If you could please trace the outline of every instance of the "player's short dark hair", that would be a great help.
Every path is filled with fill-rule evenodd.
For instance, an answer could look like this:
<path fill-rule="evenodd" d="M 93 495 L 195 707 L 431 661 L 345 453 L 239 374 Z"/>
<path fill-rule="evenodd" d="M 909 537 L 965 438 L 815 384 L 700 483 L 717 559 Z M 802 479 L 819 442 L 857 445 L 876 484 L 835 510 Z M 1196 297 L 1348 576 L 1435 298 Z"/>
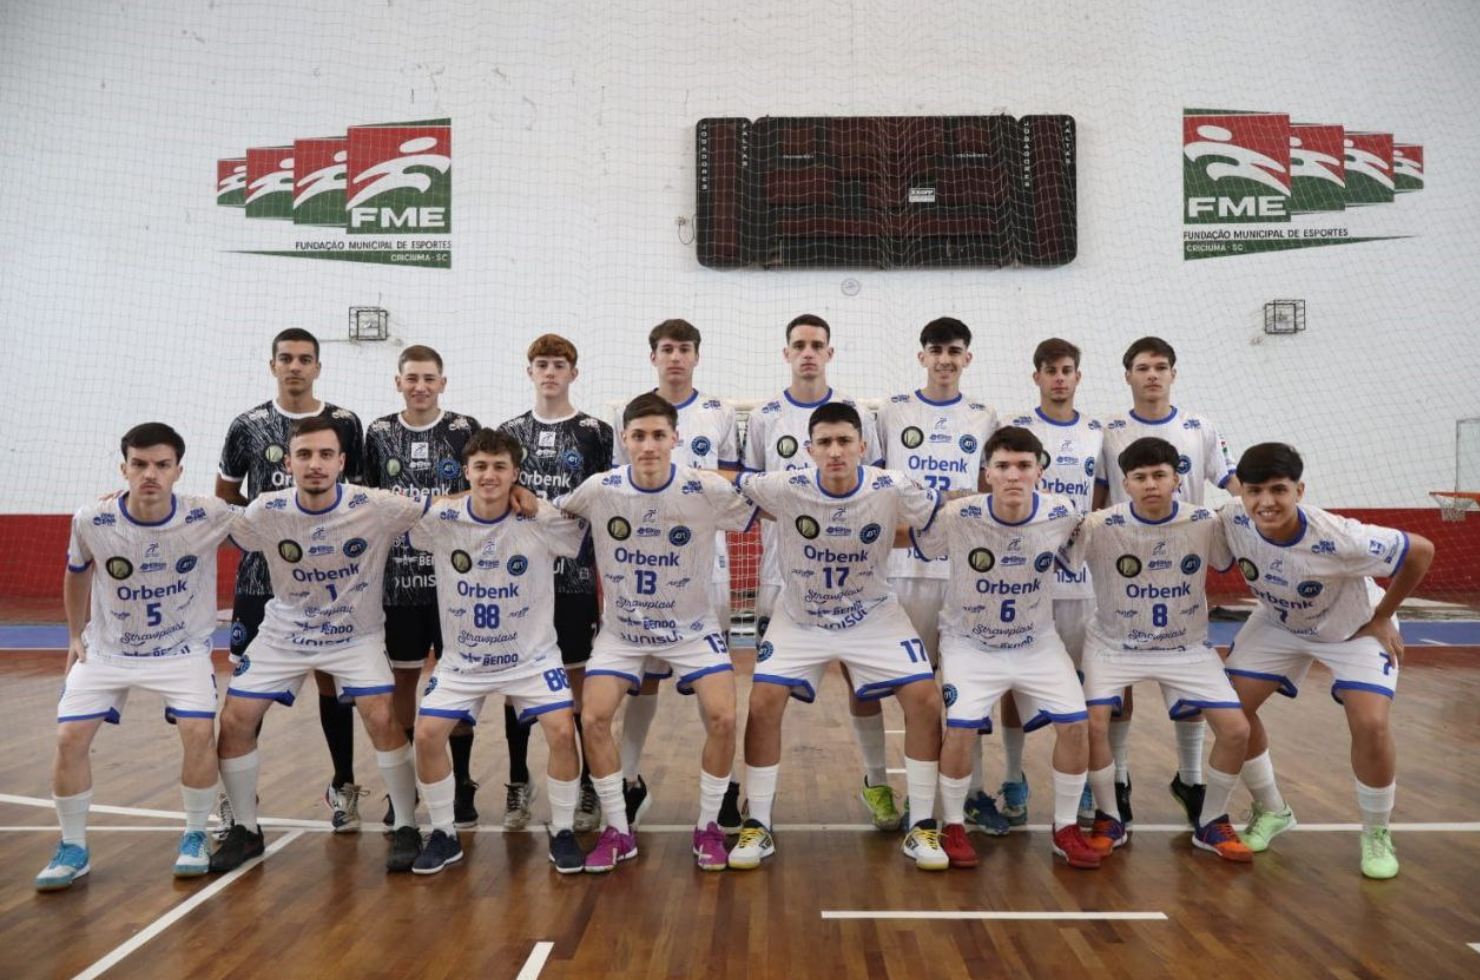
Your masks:
<path fill-rule="evenodd" d="M 124 434 L 120 442 L 120 447 L 123 458 L 127 459 L 129 449 L 144 449 L 167 444 L 174 450 L 176 464 L 182 462 L 185 451 L 185 442 L 178 432 L 165 423 L 149 422 L 134 426 Z"/>
<path fill-rule="evenodd" d="M 514 435 L 506 431 L 484 427 L 478 430 L 469 439 L 462 450 L 462 461 L 466 465 L 473 455 L 480 453 L 491 455 L 507 455 L 516 468 L 520 465 L 524 452 L 523 446 Z"/>
<path fill-rule="evenodd" d="M 342 435 L 327 415 L 320 414 L 299 419 L 293 421 L 290 427 L 289 441 L 290 445 L 294 439 L 314 433 L 328 431 L 334 433 L 340 452 L 344 451 Z"/>
<path fill-rule="evenodd" d="M 983 447 L 982 456 L 983 461 L 989 461 L 997 450 L 1012 452 L 1031 453 L 1041 462 L 1044 456 L 1044 450 L 1041 442 L 1036 435 L 1026 428 L 1015 426 L 1007 426 L 997 429 Z"/>
<path fill-rule="evenodd" d="M 627 404 L 622 415 L 623 430 L 636 419 L 657 416 L 663 417 L 673 429 L 677 430 L 677 410 L 670 402 L 652 391 L 638 396 Z"/>
<path fill-rule="evenodd" d="M 1072 359 L 1077 371 L 1081 362 L 1081 351 L 1079 347 L 1065 340 L 1058 338 L 1050 338 L 1038 344 L 1033 354 L 1033 362 L 1035 370 L 1041 370 L 1045 364 L 1061 360 L 1067 357 Z"/>
<path fill-rule="evenodd" d="M 920 346 L 923 348 L 933 344 L 944 346 L 953 341 L 960 341 L 964 347 L 970 348 L 972 333 L 965 323 L 958 319 L 950 317 L 938 317 L 925 325 L 920 334 Z"/>
<path fill-rule="evenodd" d="M 1135 341 L 1128 347 L 1123 357 L 1123 366 L 1125 370 L 1129 371 L 1134 360 L 1139 354 L 1148 353 L 1165 357 L 1168 361 L 1170 366 L 1176 366 L 1176 354 L 1174 348 L 1167 342 L 1159 337 L 1151 336 L 1145 336 Z"/>
<path fill-rule="evenodd" d="M 1176 447 L 1166 440 L 1156 437 L 1144 437 L 1134 441 L 1119 454 L 1117 461 L 1122 473 L 1126 475 L 1137 469 L 1165 464 L 1171 467 L 1174 473 L 1178 470 L 1180 458 Z"/>
<path fill-rule="evenodd" d="M 829 344 L 831 331 L 829 325 L 822 317 L 812 314 L 801 314 L 790 321 L 787 325 L 785 332 L 786 339 L 789 344 L 791 332 L 797 327 L 804 326 L 816 327 L 823 330 Z"/>
<path fill-rule="evenodd" d="M 532 363 L 536 358 L 564 358 L 573 368 L 577 362 L 577 351 L 575 345 L 567 339 L 554 333 L 547 333 L 538 337 L 532 342 L 527 350 L 527 361 Z"/>
<path fill-rule="evenodd" d="M 699 330 L 686 320 L 679 318 L 671 318 L 661 322 L 650 331 L 648 339 L 651 351 L 655 351 L 660 341 L 666 339 L 679 343 L 688 342 L 693 344 L 696 351 L 700 348 L 701 340 L 701 335 Z"/>
<path fill-rule="evenodd" d="M 833 401 L 825 404 L 814 410 L 809 418 L 808 425 L 809 438 L 814 429 L 821 424 L 844 423 L 852 425 L 862 438 L 862 421 L 859 411 L 853 406 L 844 402 Z"/>
<path fill-rule="evenodd" d="M 318 339 L 310 332 L 301 328 L 288 328 L 279 332 L 274 338 L 272 344 L 272 357 L 276 358 L 279 344 L 286 342 L 302 342 L 312 344 L 314 351 L 314 358 L 318 361 L 320 354 L 320 345 Z"/>
<path fill-rule="evenodd" d="M 1285 443 L 1269 442 L 1250 446 L 1240 457 L 1235 474 L 1242 485 L 1262 484 L 1277 479 L 1283 478 L 1299 483 L 1303 473 L 1303 459 L 1295 448 Z"/>
<path fill-rule="evenodd" d="M 403 370 L 406 362 L 434 362 L 437 366 L 439 373 L 443 371 L 443 360 L 439 353 L 431 347 L 424 345 L 412 345 L 405 348 L 398 357 L 398 371 Z"/>

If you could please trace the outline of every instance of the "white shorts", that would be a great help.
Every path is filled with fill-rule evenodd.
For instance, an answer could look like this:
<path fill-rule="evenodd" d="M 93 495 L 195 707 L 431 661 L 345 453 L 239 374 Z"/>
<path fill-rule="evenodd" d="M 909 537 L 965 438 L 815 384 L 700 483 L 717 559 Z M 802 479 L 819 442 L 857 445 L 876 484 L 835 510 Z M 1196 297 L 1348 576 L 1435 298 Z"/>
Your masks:
<path fill-rule="evenodd" d="M 869 613 L 861 623 L 838 631 L 799 625 L 783 610 L 778 612 L 757 649 L 754 682 L 789 685 L 792 696 L 809 703 L 813 702 L 827 666 L 835 661 L 845 665 L 859 700 L 877 700 L 891 695 L 897 687 L 922 680 L 933 680 L 934 675 L 923 645 L 898 601 L 892 596 Z"/>
<path fill-rule="evenodd" d="M 940 633 L 940 616 L 945 599 L 948 580 L 943 578 L 907 577 L 896 577 L 889 580 L 890 586 L 910 620 L 916 632 L 925 645 L 926 652 L 932 666 L 939 665 Z"/>
<path fill-rule="evenodd" d="M 1207 646 L 1203 655 L 1193 662 L 1157 663 L 1111 661 L 1105 656 L 1106 648 L 1100 647 L 1092 638 L 1087 641 L 1084 662 L 1084 694 L 1087 705 L 1110 705 L 1117 712 L 1121 709 L 1124 689 L 1142 681 L 1156 681 L 1160 686 L 1169 717 L 1174 721 L 1196 717 L 1206 708 L 1242 708 L 1241 703 L 1224 670 L 1224 665 L 1213 646 Z"/>
<path fill-rule="evenodd" d="M 598 632 L 585 673 L 586 677 L 606 675 L 628 680 L 630 694 L 638 695 L 644 674 L 660 677 L 678 675 L 677 690 L 683 694 L 693 694 L 693 681 L 709 674 L 733 670 L 728 647 L 723 634 L 716 627 L 703 635 L 659 649 L 635 646 L 621 642 L 609 631 Z"/>
<path fill-rule="evenodd" d="M 770 585 L 760 585 L 757 590 L 755 604 L 755 635 L 758 641 L 765 636 L 772 617 L 781 591 L 780 586 Z"/>
<path fill-rule="evenodd" d="M 1081 684 L 1061 641 L 1054 633 L 1027 647 L 1010 650 L 986 649 L 961 636 L 945 633 L 941 639 L 943 698 L 946 708 L 947 726 L 992 731 L 991 709 L 1005 694 L 1012 691 L 1026 732 L 1051 723 L 1068 723 L 1086 720 L 1088 715 Z"/>
<path fill-rule="evenodd" d="M 476 725 L 486 698 L 491 695 L 504 696 L 515 710 L 520 724 L 530 724 L 541 714 L 574 706 L 566 673 L 560 663 L 559 654 L 557 650 L 548 660 L 551 669 L 535 674 L 523 673 L 518 677 L 506 678 L 498 673 L 465 673 L 439 668 L 429 680 L 422 697 L 418 715 L 452 719 Z"/>
<path fill-rule="evenodd" d="M 718 629 L 725 636 L 727 644 L 731 621 L 730 597 L 728 579 L 723 583 L 713 582 L 708 586 L 712 609 L 715 611 Z M 650 655 L 643 666 L 643 678 L 661 681 L 671 678 L 674 672 L 667 662 L 660 657 Z"/>
<path fill-rule="evenodd" d="M 116 659 L 95 656 L 84 662 L 74 663 L 65 678 L 57 710 L 58 722 L 84 721 L 101 718 L 109 723 L 118 724 L 130 690 L 135 689 L 160 694 L 165 702 L 165 720 L 173 724 L 177 718 L 216 718 L 218 698 L 215 673 L 210 656 L 182 656 L 151 660 L 146 663 L 121 663 Z"/>
<path fill-rule="evenodd" d="M 279 649 L 258 639 L 254 641 L 243 654 L 233 673 L 228 689 L 228 695 L 277 701 L 288 706 L 292 705 L 303 682 L 314 670 L 333 675 L 340 701 L 348 703 L 359 697 L 393 693 L 396 685 L 382 639 L 367 643 L 348 644 L 341 648 L 303 652 Z"/>
<path fill-rule="evenodd" d="M 1087 627 L 1093 616 L 1095 607 L 1093 597 L 1054 599 L 1052 605 L 1055 629 L 1076 669 L 1082 669 L 1082 659 Z"/>
<path fill-rule="evenodd" d="M 1329 693 L 1339 703 L 1343 703 L 1341 692 L 1345 690 L 1369 691 L 1394 698 L 1399 672 L 1398 666 L 1375 638 L 1367 636 L 1348 641 L 1320 642 L 1292 634 L 1279 626 L 1261 605 L 1249 618 L 1237 634 L 1224 666 L 1227 674 L 1279 682 L 1279 693 L 1294 699 L 1314 660 L 1330 668 L 1334 679 Z"/>

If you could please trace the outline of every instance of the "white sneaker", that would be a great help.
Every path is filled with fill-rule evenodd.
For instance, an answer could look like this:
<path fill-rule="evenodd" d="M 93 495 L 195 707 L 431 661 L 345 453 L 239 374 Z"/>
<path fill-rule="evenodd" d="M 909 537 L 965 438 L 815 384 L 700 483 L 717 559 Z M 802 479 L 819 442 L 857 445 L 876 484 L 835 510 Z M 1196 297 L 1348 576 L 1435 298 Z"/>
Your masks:
<path fill-rule="evenodd" d="M 729 851 L 728 864 L 730 868 L 740 870 L 750 870 L 758 867 L 763 859 L 772 856 L 775 852 L 774 840 L 768 828 L 758 820 L 746 819 L 743 824 L 737 844 Z"/>
<path fill-rule="evenodd" d="M 576 833 L 592 832 L 600 828 L 602 815 L 600 803 L 593 786 L 587 783 L 583 783 L 580 788 L 579 802 L 574 817 L 573 828 Z"/>
<path fill-rule="evenodd" d="M 503 821 L 503 828 L 508 831 L 521 831 L 526 829 L 532 818 L 532 806 L 537 794 L 537 783 L 507 783 L 506 810 Z"/>
<path fill-rule="evenodd" d="M 326 787 L 324 801 L 331 810 L 331 822 L 334 833 L 358 833 L 361 828 L 361 820 L 358 808 L 359 798 L 365 793 L 358 784 L 348 783 L 337 789 L 331 783 Z"/>
<path fill-rule="evenodd" d="M 209 851 L 206 832 L 200 831 L 187 831 L 182 837 L 177 858 L 173 868 L 173 874 L 177 877 L 193 877 L 206 874 L 209 869 Z"/>
<path fill-rule="evenodd" d="M 48 865 L 34 880 L 35 888 L 39 891 L 53 891 L 67 888 L 77 879 L 90 872 L 89 851 L 85 846 L 70 844 L 63 840 L 58 846 Z"/>
<path fill-rule="evenodd" d="M 905 855 L 915 860 L 917 868 L 924 870 L 946 870 L 949 866 L 949 859 L 941 844 L 939 830 L 933 818 L 921 821 L 912 828 L 906 836 L 901 848 Z"/>

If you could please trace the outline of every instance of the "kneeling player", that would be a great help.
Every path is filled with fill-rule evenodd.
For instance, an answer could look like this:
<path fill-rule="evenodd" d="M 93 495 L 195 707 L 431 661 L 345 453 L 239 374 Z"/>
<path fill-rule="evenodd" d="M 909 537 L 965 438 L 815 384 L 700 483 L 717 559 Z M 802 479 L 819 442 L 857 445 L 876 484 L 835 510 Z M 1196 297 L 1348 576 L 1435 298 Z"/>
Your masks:
<path fill-rule="evenodd" d="M 509 494 L 519 478 L 520 443 L 506 432 L 482 428 L 465 443 L 462 462 L 472 489 L 470 497 L 433 508 L 410 531 L 410 546 L 433 555 L 442 634 L 446 639 L 444 654 L 423 695 L 414 739 L 419 786 L 434 828 L 411 870 L 430 875 L 463 858 L 455 827 L 458 788 L 448 759 L 448 739 L 460 722 L 475 725 L 488 695 L 506 696 L 526 726 L 538 719 L 549 748 L 547 784 L 551 805 L 550 859 L 560 873 L 581 872 L 585 859 L 572 831 L 579 790 L 579 765 L 570 685 L 561 664 L 554 624 L 554 564 L 556 558 L 578 555 L 587 533 L 584 522 L 563 517 L 549 504 L 541 503 L 533 519 L 513 514 Z"/>
<path fill-rule="evenodd" d="M 211 659 L 217 550 L 229 531 L 236 510 L 214 498 L 173 495 L 172 488 L 182 472 L 184 440 L 168 425 L 150 422 L 130 429 L 120 441 L 124 460 L 120 468 L 129 488 L 121 497 L 82 507 L 73 518 L 63 595 L 68 620 L 69 646 L 62 696 L 58 705 L 58 735 L 53 792 L 63 837 L 47 867 L 34 880 L 38 891 L 62 890 L 91 870 L 85 830 L 92 796 L 89 748 L 103 721 L 117 723 L 128 694 L 134 689 L 157 692 L 165 699 L 166 720 L 177 726 L 184 752 L 181 779 L 186 825 L 173 870 L 178 877 L 201 875 L 208 871 L 207 820 L 215 800 L 216 766 L 214 728 L 217 694 Z M 100 562 L 108 578 L 95 575 L 94 562 Z"/>
<path fill-rule="evenodd" d="M 1253 851 L 1264 851 L 1275 836 L 1296 825 L 1294 814 L 1279 793 L 1268 751 L 1268 738 L 1257 712 L 1275 691 L 1294 699 L 1313 661 L 1325 664 L 1335 677 L 1330 694 L 1344 708 L 1351 735 L 1351 760 L 1362 819 L 1360 871 L 1369 878 L 1394 878 L 1400 868 L 1387 826 L 1395 798 L 1396 750 L 1389 726 L 1403 646 L 1393 614 L 1427 574 L 1435 550 L 1430 540 L 1393 529 L 1367 525 L 1303 505 L 1303 460 L 1291 446 L 1268 442 L 1248 449 L 1238 463 L 1239 498 L 1221 512 L 1232 552 L 1260 605 L 1240 630 L 1225 665 L 1252 729 L 1241 775 L 1254 797 L 1252 817 L 1242 837 Z M 1369 576 L 1392 577 L 1385 595 Z"/>

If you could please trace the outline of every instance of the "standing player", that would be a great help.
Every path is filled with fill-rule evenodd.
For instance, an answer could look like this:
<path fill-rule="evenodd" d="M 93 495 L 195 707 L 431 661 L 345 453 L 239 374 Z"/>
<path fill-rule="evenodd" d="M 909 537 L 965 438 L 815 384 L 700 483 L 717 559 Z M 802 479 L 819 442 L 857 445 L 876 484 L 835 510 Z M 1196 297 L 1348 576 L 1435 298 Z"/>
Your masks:
<path fill-rule="evenodd" d="M 215 488 L 217 498 L 244 507 L 261 494 L 293 485 L 286 458 L 290 426 L 297 420 L 314 417 L 327 418 L 339 434 L 345 453 L 344 478 L 354 483 L 360 480 L 363 442 L 360 420 L 354 413 L 315 398 L 314 384 L 321 372 L 318 340 L 306 330 L 292 328 L 281 331 L 273 340 L 270 368 L 277 383 L 277 397 L 238 416 L 228 429 Z M 358 802 L 360 790 L 355 781 L 353 715 L 350 705 L 339 702 L 331 679 L 321 674 L 316 675 L 320 723 L 335 771 L 325 794 L 335 832 L 358 832 L 360 825 Z M 236 663 L 256 636 L 272 593 L 264 555 L 254 552 L 243 555 L 237 572 L 230 642 L 232 660 Z M 222 806 L 221 834 L 228 832 L 232 819 L 227 806 Z"/>
<path fill-rule="evenodd" d="M 682 319 L 669 319 L 659 324 L 649 332 L 650 360 L 658 373 L 655 393 L 673 405 L 677 412 L 677 440 L 674 449 L 677 465 L 733 473 L 739 469 L 738 433 L 733 406 L 718 398 L 701 394 L 694 386 L 694 371 L 699 361 L 701 334 L 693 325 Z M 640 771 L 641 756 L 657 705 L 658 681 L 667 674 L 646 673 L 639 697 L 627 701 L 620 743 L 628 821 L 634 829 L 651 801 Z M 715 566 L 709 587 L 710 600 L 722 632 L 728 637 L 730 622 L 730 581 L 724 532 L 718 532 L 715 541 Z M 738 783 L 729 783 L 717 823 L 725 833 L 738 833 L 741 821 Z M 613 457 L 618 465 L 629 462 L 623 440 L 616 440 Z"/>
<path fill-rule="evenodd" d="M 744 451 L 744 470 L 764 473 L 809 468 L 808 437 L 810 417 L 817 408 L 834 402 L 854 408 L 862 419 L 862 444 L 867 447 L 869 464 L 883 465 L 873 414 L 832 389 L 826 379 L 827 366 L 834 356 L 828 323 L 817 315 L 801 314 L 787 324 L 783 356 L 790 368 L 791 381 L 778 398 L 765 404 L 750 415 Z M 892 788 L 887 784 L 885 738 L 881 704 L 858 700 L 850 691 L 850 715 L 864 765 L 862 796 L 878 829 L 897 830 L 901 821 Z M 779 556 L 779 530 L 768 522 L 762 526 L 762 558 L 759 590 L 756 597 L 757 639 L 763 638 L 785 580 Z"/>
<path fill-rule="evenodd" d="M 130 489 L 123 496 L 84 506 L 73 517 L 63 594 L 68 619 L 69 647 L 60 702 L 53 793 L 63 836 L 49 864 L 34 880 L 38 891 L 60 890 L 91 871 L 85 830 L 93 792 L 89 748 L 103 721 L 116 723 L 131 689 L 159 692 L 166 704 L 165 719 L 176 725 L 184 751 L 180 782 L 187 822 L 172 872 L 184 878 L 208 871 L 207 822 L 215 799 L 216 763 L 214 736 L 216 685 L 211 660 L 217 550 L 229 532 L 236 511 L 213 498 L 174 495 L 173 487 L 183 471 L 184 440 L 167 424 L 147 423 L 131 428 L 121 439 L 121 471 Z M 107 577 L 96 575 L 95 563 L 100 563 Z"/>
<path fill-rule="evenodd" d="M 410 747 L 395 721 L 391 701 L 394 682 L 385 650 L 383 591 L 385 561 L 391 547 L 426 511 L 431 499 L 342 485 L 339 481 L 346 460 L 337 429 L 329 418 L 311 417 L 295 421 L 287 448 L 295 488 L 259 495 L 231 529 L 240 546 L 265 553 L 274 593 L 261 628 L 235 670 L 222 711 L 219 746 L 221 776 L 237 821 L 211 858 L 211 871 L 229 871 L 263 852 L 263 838 L 257 822 L 258 732 L 263 716 L 274 701 L 291 706 L 305 677 L 314 670 L 333 676 L 340 698 L 359 707 L 393 805 L 395 822 L 388 870 L 409 871 L 420 849 L 420 835 L 414 823 L 415 775 Z"/>
<path fill-rule="evenodd" d="M 1214 511 L 1177 499 L 1179 449 L 1165 440 L 1148 436 L 1129 445 L 1116 460 L 1129 501 L 1088 515 L 1059 557 L 1070 569 L 1089 564 L 1096 597 L 1095 615 L 1088 628 L 1083 657 L 1084 691 L 1090 714 L 1090 784 L 1097 809 L 1091 843 L 1104 853 L 1128 840 L 1124 822 L 1108 814 L 1116 804 L 1113 766 L 1108 739 L 1109 718 L 1128 687 L 1144 679 L 1158 682 L 1171 719 L 1204 716 L 1216 735 L 1207 770 L 1207 811 L 1218 815 L 1197 824 L 1193 844 L 1232 861 L 1251 862 L 1252 854 L 1228 823 L 1228 805 L 1244 759 L 1250 729 L 1216 651 L 1208 640 L 1206 577 L 1209 566 L 1223 571 L 1233 564 L 1222 525 Z"/>
<path fill-rule="evenodd" d="M 449 495 L 469 489 L 462 467 L 464 446 L 480 426 L 474 418 L 441 409 L 440 398 L 447 385 L 441 356 L 430 347 L 415 344 L 401 351 L 395 385 L 405 402 L 404 410 L 373 421 L 366 432 L 364 476 L 366 485 L 405 494 Z M 401 539 L 394 544 L 387 564 L 384 587 L 386 646 L 395 678 L 394 708 L 397 722 L 411 738 L 416 721 L 416 692 L 429 650 L 440 659 L 443 648 L 432 556 Z M 456 783 L 456 822 L 458 827 L 476 826 L 478 816 L 473 799 L 478 785 L 471 779 L 470 762 L 473 734 L 471 725 L 460 725 L 450 738 Z M 388 813 L 384 822 L 391 824 L 394 818 Z"/>
<path fill-rule="evenodd" d="M 718 816 L 730 780 L 735 748 L 735 685 L 727 644 L 713 612 L 707 585 L 714 561 L 714 544 L 718 531 L 744 531 L 755 521 L 755 510 L 723 476 L 673 463 L 678 412 L 656 393 L 637 396 L 624 410 L 622 440 L 631 465 L 591 478 L 556 504 L 590 521 L 603 588 L 604 611 L 587 672 L 584 739 L 594 784 L 607 826 L 585 863 L 587 872 L 606 872 L 637 854 L 636 839 L 628 823 L 619 755 L 610 726 L 624 693 L 635 692 L 642 683 L 645 662 L 659 661 L 677 676 L 678 691 L 698 695 L 707 734 L 702 753 L 699 812 L 691 844 L 701 870 L 725 870 L 728 858 Z"/>
<path fill-rule="evenodd" d="M 527 349 L 528 373 L 534 387 L 534 408 L 498 427 L 514 435 L 525 449 L 521 470 L 522 485 L 548 501 L 573 490 L 592 475 L 605 472 L 612 467 L 613 431 L 609 424 L 572 407 L 569 389 L 578 376 L 576 347 L 568 340 L 552 333 L 539 336 Z M 564 667 L 569 678 L 579 734 L 583 671 L 597 626 L 598 614 L 594 560 L 589 545 L 577 559 L 557 559 L 555 577 L 555 624 Z M 505 705 L 505 730 L 510 752 L 510 774 L 504 828 L 523 829 L 529 822 L 534 790 L 528 770 L 528 731 L 510 705 Z M 600 810 L 587 767 L 583 765 L 581 793 L 575 821 L 576 832 L 594 831 L 600 823 Z"/>
<path fill-rule="evenodd" d="M 911 825 L 902 849 L 921 869 L 940 870 L 949 866 L 933 815 L 939 761 L 941 697 L 924 646 L 886 582 L 889 554 L 898 526 L 927 531 L 939 505 L 939 492 L 918 487 L 903 474 L 862 465 L 873 451 L 863 440 L 863 422 L 854 406 L 838 403 L 817 407 L 810 419 L 808 453 L 818 466 L 806 471 L 745 475 L 742 490 L 776 521 L 780 565 L 786 584 L 779 608 L 758 648 L 745 735 L 749 813 L 729 862 L 732 868 L 753 868 L 775 851 L 771 828 L 780 757 L 782 720 L 789 696 L 811 703 L 830 663 L 841 662 L 854 696 L 867 702 L 895 694 L 905 716 L 905 762 Z"/>
<path fill-rule="evenodd" d="M 1424 578 L 1434 556 L 1431 541 L 1393 529 L 1363 524 L 1303 504 L 1303 460 L 1291 446 L 1270 442 L 1247 449 L 1237 465 L 1241 496 L 1221 513 L 1232 551 L 1259 605 L 1240 630 L 1225 665 L 1252 728 L 1242 776 L 1254 797 L 1252 816 L 1243 838 L 1253 851 L 1264 851 L 1275 836 L 1296 825 L 1295 815 L 1278 790 L 1259 707 L 1276 691 L 1294 699 L 1313 661 L 1324 663 L 1333 673 L 1332 696 L 1344 708 L 1351 737 L 1350 755 L 1363 822 L 1360 869 L 1366 878 L 1394 878 L 1400 869 L 1388 826 L 1395 799 L 1396 753 L 1389 722 L 1404 647 L 1393 615 Z M 1370 576 L 1392 577 L 1385 594 Z"/>
<path fill-rule="evenodd" d="M 1177 449 L 1178 499 L 1193 505 L 1203 505 L 1208 483 L 1238 493 L 1233 464 L 1225 441 L 1214 424 L 1205 417 L 1181 410 L 1172 403 L 1172 385 L 1176 378 L 1176 352 L 1165 340 L 1148 336 L 1133 342 L 1122 357 L 1126 381 L 1132 391 L 1133 407 L 1127 414 L 1113 417 L 1105 423 L 1102 451 L 1095 480 L 1106 487 L 1108 503 L 1119 504 L 1129 500 L 1117 458 L 1132 442 L 1145 437 L 1161 438 Z M 1175 724 L 1179 769 L 1170 784 L 1170 792 L 1186 812 L 1189 826 L 1198 827 L 1205 790 L 1202 775 L 1204 729 L 1200 718 Z M 1134 703 L 1128 691 L 1111 741 L 1116 750 L 1117 796 L 1122 802 L 1120 817 L 1127 823 L 1131 822 L 1128 758 L 1129 727 Z"/>

